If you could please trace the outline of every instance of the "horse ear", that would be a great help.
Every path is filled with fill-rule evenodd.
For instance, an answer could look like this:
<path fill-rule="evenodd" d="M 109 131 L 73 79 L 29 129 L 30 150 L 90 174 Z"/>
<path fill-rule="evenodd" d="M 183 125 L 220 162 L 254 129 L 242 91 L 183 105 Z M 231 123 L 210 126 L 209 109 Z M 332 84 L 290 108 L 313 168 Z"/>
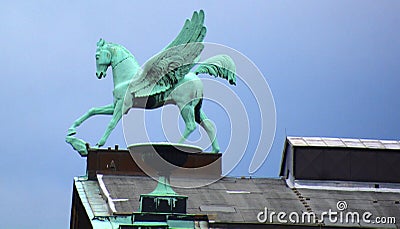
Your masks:
<path fill-rule="evenodd" d="M 97 46 L 100 47 L 104 45 L 105 41 L 104 39 L 100 38 L 101 39 L 97 42 Z"/>

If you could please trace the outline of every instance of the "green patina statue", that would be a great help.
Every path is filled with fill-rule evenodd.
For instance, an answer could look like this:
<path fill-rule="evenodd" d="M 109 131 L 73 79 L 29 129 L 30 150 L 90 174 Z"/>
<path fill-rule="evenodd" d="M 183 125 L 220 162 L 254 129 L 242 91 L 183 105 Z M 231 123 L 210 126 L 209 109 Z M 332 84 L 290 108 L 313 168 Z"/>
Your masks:
<path fill-rule="evenodd" d="M 167 104 L 174 104 L 178 106 L 186 126 L 182 137 L 178 143 L 183 143 L 186 139 L 196 128 L 196 123 L 200 124 L 206 131 L 212 144 L 212 152 L 219 152 L 220 148 L 216 138 L 215 127 L 202 110 L 203 86 L 197 75 L 203 73 L 226 79 L 231 84 L 236 85 L 235 65 L 232 59 L 226 55 L 218 55 L 201 62 L 200 55 L 204 47 L 203 42 L 206 32 L 204 24 L 204 13 L 201 9 L 199 12 L 194 12 L 191 20 L 187 19 L 182 29 L 176 38 L 158 54 L 153 57 L 141 68 L 131 53 L 121 45 L 108 42 L 102 39 L 97 43 L 96 58 L 96 75 L 98 79 L 105 78 L 108 67 L 112 67 L 114 86 L 113 94 L 114 98 L 114 103 L 101 107 L 94 107 L 75 121 L 68 131 L 67 141 L 82 155 L 87 155 L 86 142 L 73 136 L 76 132 L 76 128 L 91 116 L 100 114 L 113 116 L 104 134 L 96 146 L 100 147 L 104 145 L 107 139 L 121 118 L 125 114 L 132 108 L 154 109 Z M 195 71 L 189 72 L 197 63 L 199 65 Z"/>

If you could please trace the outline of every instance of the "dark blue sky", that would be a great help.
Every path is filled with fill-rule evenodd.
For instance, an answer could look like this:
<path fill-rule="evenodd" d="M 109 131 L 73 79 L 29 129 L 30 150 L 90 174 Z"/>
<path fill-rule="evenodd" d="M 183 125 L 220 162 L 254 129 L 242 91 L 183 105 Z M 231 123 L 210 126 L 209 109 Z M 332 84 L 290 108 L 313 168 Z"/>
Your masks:
<path fill-rule="evenodd" d="M 141 64 L 164 47 L 178 34 L 185 19 L 191 16 L 194 10 L 205 9 L 208 32 L 205 41 L 219 43 L 234 48 L 252 60 L 264 75 L 270 87 L 275 100 L 277 119 L 276 137 L 270 154 L 263 166 L 252 176 L 277 177 L 285 135 L 344 137 L 359 138 L 399 139 L 400 133 L 400 64 L 400 1 L 263 1 L 204 1 L 195 3 L 184 1 L 169 1 L 165 3 L 153 1 L 86 1 L 66 2 L 42 1 L 3 1 L 0 8 L 1 92 L 1 140 L 0 211 L 2 228 L 67 228 L 69 224 L 73 177 L 85 174 L 85 161 L 64 142 L 67 129 L 77 117 L 93 106 L 105 105 L 112 101 L 112 83 L 111 76 L 99 82 L 95 76 L 94 53 L 99 37 L 127 46 Z M 78 130 L 79 136 L 92 143 L 99 139 L 110 117 L 98 117 L 90 120 Z M 126 145 L 120 123 L 108 141 L 106 145 Z M 247 154 L 232 174 L 237 176 L 247 175 L 252 154 Z M 218 124 L 219 117 L 210 117 Z"/>

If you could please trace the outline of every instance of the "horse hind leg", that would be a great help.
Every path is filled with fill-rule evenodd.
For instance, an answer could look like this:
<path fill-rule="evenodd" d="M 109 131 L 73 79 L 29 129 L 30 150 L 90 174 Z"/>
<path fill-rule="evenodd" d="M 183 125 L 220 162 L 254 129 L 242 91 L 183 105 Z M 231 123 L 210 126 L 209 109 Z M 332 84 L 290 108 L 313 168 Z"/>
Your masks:
<path fill-rule="evenodd" d="M 195 120 L 198 124 L 202 126 L 206 132 L 211 142 L 212 146 L 212 152 L 214 153 L 218 153 L 220 150 L 219 144 L 216 135 L 216 130 L 214 125 L 213 122 L 210 121 L 201 108 L 202 102 L 202 100 L 201 99 L 197 105 L 196 104 L 195 111 Z"/>
<path fill-rule="evenodd" d="M 187 138 L 196 128 L 194 107 L 192 102 L 183 107 L 181 110 L 181 115 L 185 123 L 185 129 L 183 134 L 179 142 L 180 143 L 184 143 Z"/>

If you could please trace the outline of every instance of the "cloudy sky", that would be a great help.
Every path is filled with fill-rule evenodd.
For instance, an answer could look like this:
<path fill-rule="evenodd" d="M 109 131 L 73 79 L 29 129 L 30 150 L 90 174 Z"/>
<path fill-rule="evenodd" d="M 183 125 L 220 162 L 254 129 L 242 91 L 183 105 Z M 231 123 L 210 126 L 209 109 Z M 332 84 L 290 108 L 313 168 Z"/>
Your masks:
<path fill-rule="evenodd" d="M 0 59 L 2 64 L 0 82 L 1 88 L 1 132 L 0 215 L 2 228 L 68 228 L 72 195 L 73 176 L 85 175 L 85 161 L 64 142 L 67 130 L 72 122 L 91 107 L 112 103 L 112 80 L 110 76 L 100 81 L 95 76 L 95 64 L 94 53 L 99 37 L 122 44 L 132 51 L 139 63 L 143 63 L 167 45 L 178 33 L 185 19 L 191 16 L 193 10 L 205 9 L 207 31 L 206 41 L 226 45 L 246 55 L 261 71 L 270 87 L 276 105 L 276 133 L 272 148 L 266 161 L 255 174 L 248 173 L 252 152 L 248 150 L 239 164 L 230 175 L 239 176 L 277 177 L 285 135 L 394 139 L 400 139 L 400 64 L 400 1 L 262 1 L 203 1 L 199 2 L 177 1 L 160 2 L 152 1 L 57 1 L 3 1 L 0 10 Z M 111 117 L 91 118 L 78 129 L 78 136 L 95 145 Z M 230 141 L 223 132 L 226 115 L 219 116 L 212 112 L 213 105 L 209 103 L 210 117 L 220 127 L 218 134 L 225 148 Z M 107 146 L 118 144 L 125 148 L 125 140 L 120 123 L 107 142 Z M 259 131 L 251 131 L 250 139 L 259 138 Z M 249 141 L 249 148 L 254 148 L 258 141 Z"/>

